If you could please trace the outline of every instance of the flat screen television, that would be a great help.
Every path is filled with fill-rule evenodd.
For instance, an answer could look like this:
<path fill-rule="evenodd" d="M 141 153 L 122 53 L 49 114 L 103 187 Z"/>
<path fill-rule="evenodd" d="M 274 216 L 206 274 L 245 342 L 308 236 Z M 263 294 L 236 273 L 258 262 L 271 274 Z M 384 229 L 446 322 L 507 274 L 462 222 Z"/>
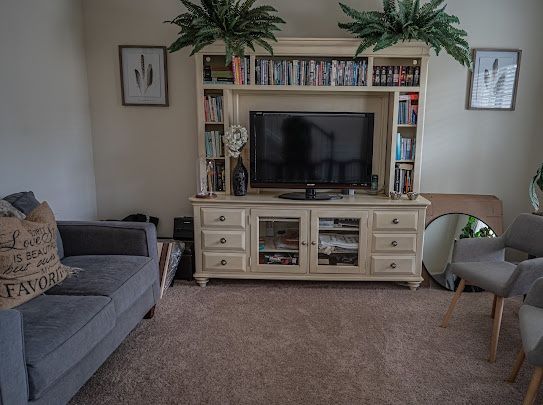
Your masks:
<path fill-rule="evenodd" d="M 374 113 L 300 112 L 269 111 L 250 111 L 250 172 L 251 186 L 257 188 L 305 188 L 307 193 L 290 193 L 282 197 L 301 199 L 329 199 L 330 195 L 317 195 L 316 188 L 329 189 L 366 188 L 370 186 L 372 171 L 374 124 Z"/>

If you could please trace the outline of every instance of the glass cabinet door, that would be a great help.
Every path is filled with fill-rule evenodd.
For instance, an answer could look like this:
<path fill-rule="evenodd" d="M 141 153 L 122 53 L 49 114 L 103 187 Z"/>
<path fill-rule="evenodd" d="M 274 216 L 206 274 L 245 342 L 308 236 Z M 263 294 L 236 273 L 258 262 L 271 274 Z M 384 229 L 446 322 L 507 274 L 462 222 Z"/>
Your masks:
<path fill-rule="evenodd" d="M 307 239 L 308 219 L 308 211 L 302 210 L 263 210 L 251 210 L 251 228 L 252 252 L 258 252 L 258 255 L 252 254 L 251 271 L 278 273 L 284 272 L 305 273 L 307 269 L 307 251 L 308 243 Z"/>
<path fill-rule="evenodd" d="M 316 209 L 311 211 L 311 249 L 310 272 L 317 273 L 339 274 L 344 273 L 364 273 L 366 268 L 367 232 L 368 213 L 364 211 L 329 211 Z"/>

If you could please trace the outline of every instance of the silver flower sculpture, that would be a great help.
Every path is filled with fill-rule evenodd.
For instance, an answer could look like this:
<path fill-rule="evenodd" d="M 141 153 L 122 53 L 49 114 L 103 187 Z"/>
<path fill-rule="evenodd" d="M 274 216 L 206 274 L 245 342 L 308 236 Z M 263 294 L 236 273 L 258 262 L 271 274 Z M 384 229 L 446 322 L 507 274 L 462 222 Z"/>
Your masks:
<path fill-rule="evenodd" d="M 234 158 L 239 157 L 241 151 L 247 142 L 248 140 L 248 134 L 247 129 L 242 126 L 238 125 L 232 125 L 226 132 L 224 136 L 224 142 L 228 155 Z"/>

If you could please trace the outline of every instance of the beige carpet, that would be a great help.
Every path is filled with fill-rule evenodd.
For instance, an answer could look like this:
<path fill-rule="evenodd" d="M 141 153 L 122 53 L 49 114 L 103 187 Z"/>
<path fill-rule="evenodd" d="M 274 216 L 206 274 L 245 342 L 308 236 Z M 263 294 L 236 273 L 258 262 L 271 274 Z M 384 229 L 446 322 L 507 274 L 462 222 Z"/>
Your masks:
<path fill-rule="evenodd" d="M 416 292 L 392 284 L 222 281 L 212 280 L 205 289 L 190 283 L 178 284 L 168 291 L 153 320 L 144 320 L 75 397 L 72 404 L 444 404 L 512 404 L 521 402 L 532 370 L 528 365 L 524 367 L 515 385 L 504 383 L 520 343 L 517 318 L 520 301 L 507 300 L 505 310 L 497 362 L 491 365 L 486 360 L 491 325 L 490 312 L 492 296 L 486 293 L 464 294 L 448 329 L 437 327 L 451 297 L 451 293 L 434 289 L 422 289 Z"/>

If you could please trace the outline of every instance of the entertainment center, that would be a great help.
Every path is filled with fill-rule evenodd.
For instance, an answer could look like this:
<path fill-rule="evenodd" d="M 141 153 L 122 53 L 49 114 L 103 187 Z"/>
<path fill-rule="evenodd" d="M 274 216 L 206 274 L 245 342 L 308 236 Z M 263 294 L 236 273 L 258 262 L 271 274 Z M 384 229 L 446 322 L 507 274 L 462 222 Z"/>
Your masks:
<path fill-rule="evenodd" d="M 216 198 L 190 198 L 194 210 L 196 261 L 195 279 L 203 287 L 212 278 L 318 280 L 401 281 L 415 290 L 421 282 L 422 252 L 426 206 L 430 203 L 421 197 L 411 200 L 405 195 L 409 192 L 419 193 L 425 96 L 429 53 L 426 44 L 408 43 L 352 58 L 360 41 L 349 39 L 305 39 L 283 38 L 274 47 L 274 56 L 269 56 L 264 50 L 248 51 L 246 58 L 236 58 L 231 81 L 224 65 L 224 47 L 219 44 L 210 45 L 195 55 L 196 72 L 199 158 L 212 168 Z M 231 195 L 231 163 L 219 142 L 224 131 L 232 124 L 241 125 L 251 130 L 250 143 L 242 153 L 244 163 L 250 162 L 251 186 L 247 195 L 242 197 Z M 323 201 L 313 198 L 313 192 L 317 187 L 336 194 L 340 189 L 361 189 L 357 194 Z M 277 196 L 301 187 L 310 199 L 289 200 Z M 369 195 L 368 186 L 372 174 L 378 176 L 378 195 Z M 398 200 L 387 197 L 395 191 L 402 195 Z M 264 116 L 271 116 L 271 123 L 258 123 Z M 210 148 L 210 139 L 216 144 Z"/>

